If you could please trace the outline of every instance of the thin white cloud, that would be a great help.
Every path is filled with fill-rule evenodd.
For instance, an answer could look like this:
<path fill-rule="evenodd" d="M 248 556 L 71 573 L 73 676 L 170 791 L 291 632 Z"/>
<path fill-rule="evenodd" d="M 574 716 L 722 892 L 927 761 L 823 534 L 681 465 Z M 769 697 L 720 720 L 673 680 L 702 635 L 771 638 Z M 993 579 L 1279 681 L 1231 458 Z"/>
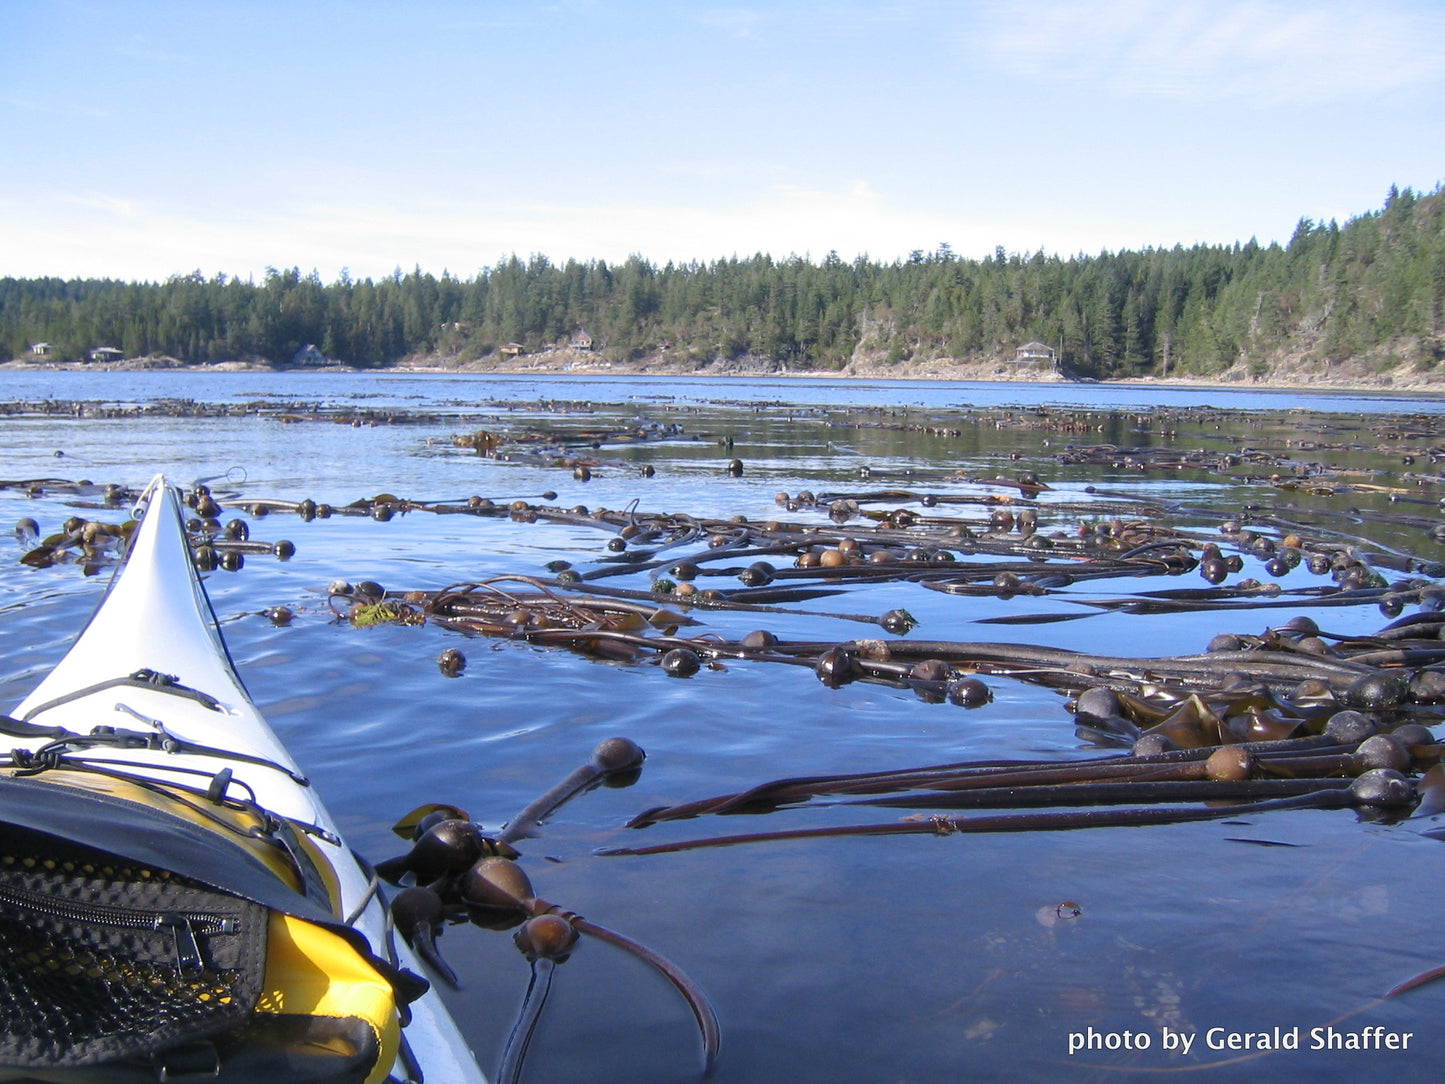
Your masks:
<path fill-rule="evenodd" d="M 116 44 L 116 56 L 123 58 L 124 63 L 139 61 L 144 63 L 172 67 L 196 68 L 198 62 L 196 57 L 187 53 L 159 48 L 152 44 L 154 39 L 148 35 L 135 33 Z"/>
<path fill-rule="evenodd" d="M 1018 0 L 988 9 L 979 45 L 1013 78 L 1093 82 L 1118 95 L 1143 94 L 1182 98 L 1246 98 L 1267 103 L 1325 102 L 1378 94 L 1439 81 L 1445 69 L 1445 15 L 1437 6 L 1383 1 L 1369 5 L 1331 0 L 1304 5 L 1266 0 Z"/>
<path fill-rule="evenodd" d="M 702 25 L 742 38 L 751 37 L 755 31 L 766 19 L 764 14 L 755 9 L 733 7 L 710 9 L 701 12 L 698 17 Z"/>

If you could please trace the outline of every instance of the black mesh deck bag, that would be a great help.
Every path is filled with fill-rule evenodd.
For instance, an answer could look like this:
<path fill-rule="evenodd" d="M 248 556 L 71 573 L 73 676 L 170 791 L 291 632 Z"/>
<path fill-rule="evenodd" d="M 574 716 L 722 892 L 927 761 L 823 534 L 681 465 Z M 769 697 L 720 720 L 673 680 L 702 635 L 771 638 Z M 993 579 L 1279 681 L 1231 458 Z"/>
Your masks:
<path fill-rule="evenodd" d="M 268 910 L 263 906 L 191 880 L 33 830 L 7 825 L 0 827 L 0 1073 L 0 1080 L 18 1079 L 14 1070 L 63 1070 L 148 1058 L 245 1025 L 264 986 Z"/>

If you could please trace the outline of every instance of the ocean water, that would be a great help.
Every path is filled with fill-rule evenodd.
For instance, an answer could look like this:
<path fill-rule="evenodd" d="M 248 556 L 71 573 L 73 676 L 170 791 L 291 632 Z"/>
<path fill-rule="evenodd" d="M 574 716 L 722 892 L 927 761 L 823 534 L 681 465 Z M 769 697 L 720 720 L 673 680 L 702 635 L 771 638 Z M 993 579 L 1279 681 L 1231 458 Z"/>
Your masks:
<path fill-rule="evenodd" d="M 882 683 L 822 684 L 810 668 L 738 659 L 677 679 L 656 666 L 428 625 L 355 628 L 327 600 L 331 582 L 373 580 L 398 593 L 502 576 L 551 577 L 548 564 L 565 560 L 599 585 L 646 592 L 662 570 L 629 570 L 606 545 L 616 534 L 579 515 L 555 522 L 410 511 L 393 517 L 260 515 L 231 506 L 254 540 L 294 542 L 294 557 L 248 556 L 242 570 L 209 572 L 206 584 L 245 684 L 363 854 L 379 860 L 405 849 L 389 825 L 422 802 L 449 801 L 495 829 L 616 734 L 640 743 L 648 758 L 636 783 L 579 795 L 518 848 L 538 894 L 666 954 L 710 994 L 725 1034 L 713 1081 L 1114 1080 L 1149 1071 L 1204 1068 L 1211 1079 L 1434 1080 L 1444 983 L 1380 1003 L 1386 989 L 1445 961 L 1433 900 L 1445 854 L 1427 817 L 1388 825 L 1348 811 L 1295 810 L 1203 823 L 1067 831 L 790 839 L 644 856 L 602 856 L 605 849 L 750 832 L 895 822 L 930 812 L 819 801 L 771 812 L 624 828 L 636 813 L 790 777 L 878 771 L 979 759 L 1082 760 L 1108 752 L 1079 739 L 1062 693 L 1036 682 L 989 675 L 992 702 L 972 710 Z M 1120 518 L 1165 523 L 1205 538 L 1239 515 L 1273 538 L 1284 520 L 1357 546 L 1389 580 L 1440 575 L 1440 399 L 1080 385 L 340 374 L 29 373 L 6 374 L 0 403 L 0 516 L 54 533 L 69 515 L 123 519 L 68 482 L 141 486 L 158 472 L 233 502 L 311 499 L 338 507 L 386 493 L 417 502 L 497 501 L 837 528 L 823 508 L 788 509 L 779 494 L 863 495 L 862 508 L 954 517 L 985 531 L 991 508 L 1034 506 L 1042 535 Z M 1257 634 L 1303 612 L 1340 637 L 1371 632 L 1391 619 L 1374 606 L 1133 613 L 1101 604 L 1146 592 L 1208 586 L 1194 573 L 1078 581 L 1046 595 L 947 594 L 909 581 L 861 583 L 760 611 L 698 610 L 680 633 L 734 639 L 763 628 L 786 640 L 837 641 L 888 636 L 870 619 L 901 607 L 919 619 L 911 639 L 1022 644 L 1139 658 L 1199 653 L 1218 632 Z M 683 1001 L 635 958 L 586 939 L 558 975 L 528 1060 L 528 1080 L 689 1081 L 702 1071 L 696 1029 Z M 99 598 L 108 570 L 68 560 L 36 569 L 20 562 L 31 544 L 6 532 L 0 540 L 0 704 L 14 705 L 58 658 Z M 456 925 L 439 942 L 463 983 L 448 1001 L 486 1069 L 494 1070 L 529 974 L 508 933 Z M 1415 1035 L 1407 1050 L 1311 1050 L 1311 1028 L 1369 1026 Z M 1333 582 L 1302 567 L 1272 578 L 1251 554 L 1226 586 L 1247 577 L 1279 582 L 1285 602 Z M 1299 1028 L 1300 1048 L 1258 1057 L 1208 1041 Z M 510 452 L 484 458 L 455 439 L 486 431 Z M 447 678 L 436 661 L 450 647 L 467 656 L 462 675 Z M 706 535 L 658 554 L 668 560 L 707 553 Z M 1032 499 L 1007 483 L 1028 471 L 1049 487 Z M 875 524 L 860 514 L 841 527 L 865 540 Z M 586 482 L 560 463 L 563 453 L 590 463 Z M 284 626 L 266 616 L 279 605 L 295 614 Z M 1163 1044 L 1194 1034 L 1189 1054 Z"/>

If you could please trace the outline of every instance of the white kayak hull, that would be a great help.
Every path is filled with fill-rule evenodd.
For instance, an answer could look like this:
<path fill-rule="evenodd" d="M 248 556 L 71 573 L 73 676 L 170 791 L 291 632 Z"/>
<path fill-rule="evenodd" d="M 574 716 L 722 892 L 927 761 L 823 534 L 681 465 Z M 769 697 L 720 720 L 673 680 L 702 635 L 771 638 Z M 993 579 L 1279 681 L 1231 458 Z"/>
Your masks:
<path fill-rule="evenodd" d="M 152 739 L 118 748 L 99 744 L 84 751 L 86 759 L 102 766 L 111 761 L 128 774 L 204 790 L 208 776 L 222 792 L 254 794 L 255 804 L 300 827 L 318 867 L 324 862 L 334 918 L 362 934 L 375 954 L 417 974 L 424 973 L 404 942 L 392 932 L 374 877 L 349 850 L 318 796 L 250 699 L 233 666 L 190 556 L 184 528 L 184 509 L 175 491 L 158 475 L 141 498 L 143 510 L 122 565 L 100 606 L 65 657 L 10 716 L 27 726 L 87 736 L 98 726 L 120 728 Z M 408 1060 L 433 1084 L 486 1084 L 472 1054 L 434 987 L 409 1005 L 410 1019 L 401 1033 L 408 1053 L 397 1061 L 391 1079 L 409 1081 Z M 52 738 L 7 736 L 6 747 L 35 754 Z"/>

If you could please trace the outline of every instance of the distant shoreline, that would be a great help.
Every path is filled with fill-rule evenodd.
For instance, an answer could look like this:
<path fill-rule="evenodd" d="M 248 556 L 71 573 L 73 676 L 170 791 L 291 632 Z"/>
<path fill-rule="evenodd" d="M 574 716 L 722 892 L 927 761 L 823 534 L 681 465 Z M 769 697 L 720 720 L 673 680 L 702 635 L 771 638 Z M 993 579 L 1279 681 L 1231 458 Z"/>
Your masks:
<path fill-rule="evenodd" d="M 1238 367 L 1216 377 L 1180 376 L 1073 380 L 1056 373 L 1022 371 L 1003 362 L 951 363 L 946 359 L 922 363 L 904 371 L 889 365 L 850 365 L 838 370 L 791 369 L 756 359 L 737 359 L 698 366 L 667 358 L 647 358 L 629 362 L 611 361 L 577 351 L 558 350 L 512 359 L 486 358 L 468 361 L 437 357 L 408 359 L 391 366 L 370 369 L 339 364 L 319 367 L 276 366 L 260 360 L 186 364 L 172 358 L 137 358 L 99 365 L 93 363 L 14 360 L 0 363 L 0 372 L 152 372 L 207 373 L 246 372 L 374 373 L 520 376 L 689 378 L 872 380 L 1079 384 L 1102 386 L 1282 391 L 1307 389 L 1316 392 L 1445 394 L 1445 380 L 1429 379 L 1436 374 L 1396 371 L 1366 375 L 1354 373 L 1327 376 L 1316 372 L 1249 374 Z"/>

